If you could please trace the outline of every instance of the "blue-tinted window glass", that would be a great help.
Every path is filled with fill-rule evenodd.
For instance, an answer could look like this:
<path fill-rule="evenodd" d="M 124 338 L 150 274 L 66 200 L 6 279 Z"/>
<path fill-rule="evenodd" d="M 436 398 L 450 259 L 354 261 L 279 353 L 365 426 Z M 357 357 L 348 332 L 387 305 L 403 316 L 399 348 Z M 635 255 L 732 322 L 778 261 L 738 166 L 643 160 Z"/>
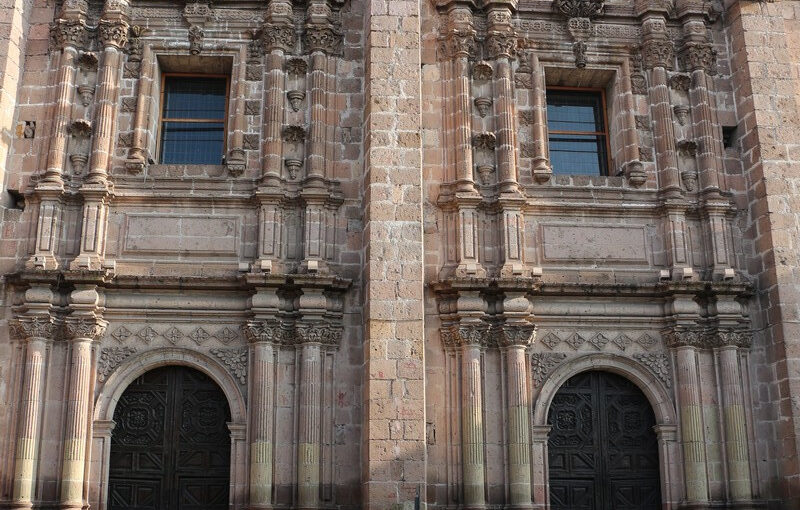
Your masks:
<path fill-rule="evenodd" d="M 224 150 L 226 95 L 227 83 L 225 78 L 167 76 L 165 80 L 160 144 L 161 148 L 161 162 L 165 164 L 221 164 Z"/>
<path fill-rule="evenodd" d="M 607 174 L 607 157 L 606 138 L 603 105 L 601 93 L 588 91 L 555 90 L 547 89 L 547 106 L 550 158 L 553 172 L 557 174 L 574 174 L 603 175 Z"/>

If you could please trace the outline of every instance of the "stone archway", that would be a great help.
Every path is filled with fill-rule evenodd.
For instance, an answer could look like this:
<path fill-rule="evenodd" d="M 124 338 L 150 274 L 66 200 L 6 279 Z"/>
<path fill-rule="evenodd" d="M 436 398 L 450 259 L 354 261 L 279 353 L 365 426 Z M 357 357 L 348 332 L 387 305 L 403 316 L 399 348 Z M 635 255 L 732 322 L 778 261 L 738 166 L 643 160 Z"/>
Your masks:
<path fill-rule="evenodd" d="M 548 440 L 548 457 L 550 508 L 554 510 L 661 510 L 661 504 L 658 442 L 654 428 L 656 422 L 654 412 L 643 392 L 629 380 L 619 375 L 604 371 L 592 370 L 574 375 L 564 383 L 553 398 L 548 415 L 548 424 L 551 428 Z"/>
<path fill-rule="evenodd" d="M 151 370 L 141 375 L 130 384 L 120 397 L 114 411 L 115 427 L 112 434 L 109 467 L 109 486 L 107 508 L 115 510 L 129 508 L 145 509 L 149 508 L 174 510 L 199 508 L 221 510 L 228 508 L 229 501 L 231 442 L 227 424 L 230 420 L 230 409 L 223 391 L 211 378 L 197 370 L 183 366 L 170 365 Z"/>

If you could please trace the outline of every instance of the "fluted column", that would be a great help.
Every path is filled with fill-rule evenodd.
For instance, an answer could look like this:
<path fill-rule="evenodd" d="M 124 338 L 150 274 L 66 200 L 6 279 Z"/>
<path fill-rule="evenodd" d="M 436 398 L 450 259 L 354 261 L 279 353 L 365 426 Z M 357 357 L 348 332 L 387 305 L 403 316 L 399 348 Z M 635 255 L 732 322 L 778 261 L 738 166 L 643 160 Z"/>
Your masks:
<path fill-rule="evenodd" d="M 68 317 L 65 324 L 66 333 L 70 341 L 71 349 L 66 400 L 65 430 L 61 477 L 60 508 L 64 510 L 81 510 L 85 504 L 83 491 L 90 414 L 91 396 L 90 391 L 93 376 L 92 351 L 92 343 L 101 337 L 108 323 L 90 314 Z"/>
<path fill-rule="evenodd" d="M 515 321 L 502 326 L 500 344 L 505 352 L 505 369 L 507 400 L 507 420 L 508 426 L 507 435 L 509 490 L 509 503 L 515 508 L 532 508 L 530 443 L 529 435 L 530 427 L 530 414 L 528 388 L 528 372 L 526 350 L 531 344 L 535 330 L 533 325 Z"/>
<path fill-rule="evenodd" d="M 146 167 L 151 157 L 147 149 L 149 104 L 151 100 L 151 95 L 156 67 L 156 60 L 150 44 L 145 44 L 142 51 L 142 59 L 138 84 L 136 110 L 134 115 L 133 134 L 133 141 L 125 165 L 127 170 L 132 173 L 141 173 Z"/>
<path fill-rule="evenodd" d="M 226 166 L 229 174 L 235 177 L 240 175 L 244 172 L 246 165 L 246 155 L 243 148 L 245 124 L 245 104 L 246 84 L 247 50 L 246 46 L 240 47 L 238 63 L 236 69 L 234 88 L 232 89 L 233 117 L 233 121 L 231 139 L 231 148 L 228 152 L 226 160 Z"/>
<path fill-rule="evenodd" d="M 706 465 L 705 440 L 704 436 L 697 349 L 704 341 L 704 333 L 696 330 L 674 329 L 666 333 L 667 344 L 675 351 L 677 373 L 676 378 L 678 397 L 681 443 L 683 448 L 686 501 L 692 503 L 703 503 L 708 501 L 708 483 Z"/>
<path fill-rule="evenodd" d="M 19 407 L 19 417 L 16 442 L 12 501 L 11 508 L 18 509 L 30 509 L 35 498 L 35 475 L 39 457 L 39 446 L 38 441 L 43 409 L 43 387 L 45 383 L 44 376 L 49 348 L 56 330 L 56 325 L 50 317 L 37 315 L 32 317 L 22 317 L 11 323 L 12 338 L 24 343 L 25 352 L 24 371 Z"/>
<path fill-rule="evenodd" d="M 489 10 L 488 16 L 490 25 L 486 44 L 489 56 L 494 62 L 495 71 L 494 75 L 496 130 L 497 144 L 496 153 L 498 181 L 501 193 L 515 193 L 519 190 L 516 154 L 516 148 L 517 142 L 515 120 L 515 96 L 512 81 L 510 60 L 514 55 L 517 42 L 515 34 L 511 24 L 511 10 L 505 7 L 494 7 Z"/>
<path fill-rule="evenodd" d="M 275 345 L 282 341 L 283 331 L 277 321 L 257 321 L 249 321 L 245 328 L 245 332 L 251 344 L 252 362 L 252 372 L 250 393 L 251 403 L 249 407 L 250 413 L 250 425 L 249 429 L 250 445 L 250 510 L 268 509 L 272 507 L 273 451 L 274 440 L 273 435 L 274 409 L 273 393 L 274 389 L 274 367 L 276 350 Z"/>
<path fill-rule="evenodd" d="M 322 346 L 310 335 L 301 335 L 302 342 L 299 347 L 300 351 L 300 368 L 298 450 L 297 454 L 298 505 L 299 509 L 314 509 L 319 507 L 321 416 Z"/>
<path fill-rule="evenodd" d="M 103 56 L 101 65 L 98 71 L 98 83 L 95 97 L 96 101 L 95 118 L 93 129 L 90 169 L 84 185 L 96 185 L 105 186 L 107 180 L 111 157 L 119 91 L 119 73 L 121 65 L 121 54 L 127 42 L 129 25 L 124 18 L 125 14 L 117 10 L 121 8 L 119 2 L 115 2 L 113 10 L 107 8 L 98 26 L 98 35 L 103 47 Z"/>
<path fill-rule="evenodd" d="M 752 499 L 746 415 L 739 356 L 740 346 L 749 346 L 750 331 L 731 331 L 729 332 L 720 332 L 718 336 L 719 344 L 717 351 L 722 399 L 729 497 L 731 501 L 748 501 Z"/>
<path fill-rule="evenodd" d="M 279 186 L 282 168 L 282 139 L 281 134 L 284 112 L 284 55 L 293 50 L 296 43 L 291 2 L 287 0 L 271 0 L 268 6 L 262 31 L 262 42 L 265 64 L 264 76 L 265 98 L 262 112 L 263 132 L 261 185 Z"/>

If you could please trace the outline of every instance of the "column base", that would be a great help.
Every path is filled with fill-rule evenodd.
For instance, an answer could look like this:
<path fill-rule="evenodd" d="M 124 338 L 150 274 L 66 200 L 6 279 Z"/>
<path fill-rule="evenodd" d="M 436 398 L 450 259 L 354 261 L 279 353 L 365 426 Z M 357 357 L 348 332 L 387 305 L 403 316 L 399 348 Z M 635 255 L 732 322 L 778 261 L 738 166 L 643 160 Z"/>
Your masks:
<path fill-rule="evenodd" d="M 19 501 L 13 501 L 9 504 L 8 508 L 11 510 L 31 510 L 33 507 L 33 503 L 30 501 L 23 501 L 17 500 Z"/>

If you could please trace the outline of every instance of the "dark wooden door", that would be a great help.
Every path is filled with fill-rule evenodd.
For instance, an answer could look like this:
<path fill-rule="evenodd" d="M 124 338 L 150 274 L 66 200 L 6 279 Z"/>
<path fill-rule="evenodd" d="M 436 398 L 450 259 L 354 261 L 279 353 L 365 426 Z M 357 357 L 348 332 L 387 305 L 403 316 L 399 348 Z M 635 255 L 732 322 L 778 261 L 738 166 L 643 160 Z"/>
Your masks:
<path fill-rule="evenodd" d="M 548 458 L 551 510 L 659 510 L 661 506 L 659 465 L 654 413 L 645 395 L 631 382 L 623 377 L 606 372 L 594 371 L 579 374 L 568 380 L 558 391 L 551 404 L 547 422 L 552 426 L 548 442 Z"/>
<path fill-rule="evenodd" d="M 230 460 L 230 435 L 227 426 L 230 416 L 227 400 L 220 388 L 205 374 L 185 367 L 169 366 L 150 371 L 138 378 L 126 389 L 116 407 L 114 415 L 115 427 L 112 433 L 111 443 L 108 509 L 163 510 L 222 510 L 228 508 Z"/>

